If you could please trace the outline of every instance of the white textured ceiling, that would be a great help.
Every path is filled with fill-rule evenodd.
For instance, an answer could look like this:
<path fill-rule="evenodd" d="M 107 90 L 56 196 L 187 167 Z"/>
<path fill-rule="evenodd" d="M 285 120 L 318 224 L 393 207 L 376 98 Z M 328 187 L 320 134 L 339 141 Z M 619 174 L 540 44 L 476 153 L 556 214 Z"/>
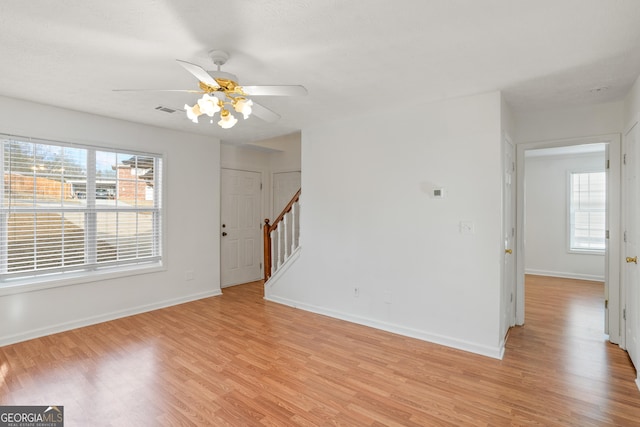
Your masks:
<path fill-rule="evenodd" d="M 502 89 L 513 108 L 520 111 L 614 101 L 623 97 L 640 73 L 640 1 L 636 0 L 264 0 L 59 0 L 13 1 L 0 1 L 0 94 L 137 122 L 219 137 L 224 141 L 237 143 L 285 134 L 328 120 L 336 120 L 372 110 L 410 108 L 413 104 Z M 283 116 L 275 125 L 253 117 L 226 131 L 208 123 L 192 124 L 181 112 L 169 114 L 154 110 L 156 106 L 178 107 L 196 100 L 195 94 L 160 92 L 122 93 L 111 89 L 196 89 L 196 80 L 174 61 L 180 59 L 214 69 L 206 53 L 213 49 L 227 50 L 232 56 L 222 70 L 238 75 L 241 84 L 303 84 L 310 94 L 301 98 L 260 97 L 259 102 Z"/>

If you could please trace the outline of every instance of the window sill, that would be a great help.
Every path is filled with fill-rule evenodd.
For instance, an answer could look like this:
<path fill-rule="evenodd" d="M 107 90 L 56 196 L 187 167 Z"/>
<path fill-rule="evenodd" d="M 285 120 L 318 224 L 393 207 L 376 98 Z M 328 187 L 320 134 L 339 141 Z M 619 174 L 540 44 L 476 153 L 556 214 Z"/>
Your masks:
<path fill-rule="evenodd" d="M 64 273 L 45 275 L 38 277 L 25 277 L 7 280 L 0 283 L 0 296 L 12 295 L 49 289 L 120 278 L 166 271 L 166 267 L 159 262 L 156 262 L 151 264 L 143 266 L 138 265 L 126 267 L 127 266 L 101 271 L 81 271 L 73 273 Z"/>
<path fill-rule="evenodd" d="M 606 251 L 602 250 L 598 250 L 578 249 L 570 249 L 567 251 L 569 254 L 588 255 L 595 255 L 604 256 Z"/>

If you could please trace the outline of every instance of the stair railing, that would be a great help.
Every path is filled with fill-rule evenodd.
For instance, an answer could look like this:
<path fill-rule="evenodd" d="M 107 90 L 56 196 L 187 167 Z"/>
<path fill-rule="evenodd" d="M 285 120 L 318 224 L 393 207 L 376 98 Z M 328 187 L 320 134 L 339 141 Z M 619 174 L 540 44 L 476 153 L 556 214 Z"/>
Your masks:
<path fill-rule="evenodd" d="M 264 220 L 263 232 L 264 254 L 264 279 L 267 280 L 280 268 L 299 246 L 299 214 L 300 210 L 299 201 L 301 193 L 301 188 L 296 193 L 277 218 L 271 224 L 268 218 Z"/>

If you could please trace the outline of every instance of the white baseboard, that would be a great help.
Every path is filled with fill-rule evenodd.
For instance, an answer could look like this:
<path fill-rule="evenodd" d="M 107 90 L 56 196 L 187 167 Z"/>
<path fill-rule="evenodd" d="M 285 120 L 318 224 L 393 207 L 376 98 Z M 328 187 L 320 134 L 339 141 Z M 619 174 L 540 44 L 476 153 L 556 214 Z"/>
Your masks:
<path fill-rule="evenodd" d="M 525 274 L 554 277 L 574 279 L 580 280 L 599 281 L 603 282 L 605 278 L 600 275 L 593 275 L 576 273 L 566 272 L 561 272 L 551 271 L 532 269 L 525 269 Z"/>
<path fill-rule="evenodd" d="M 222 295 L 221 290 L 214 290 L 163 301 L 134 307 L 128 309 L 111 312 L 95 316 L 91 316 L 86 318 L 35 329 L 8 336 L 0 337 L 0 347 L 45 336 L 100 323 L 164 308 L 214 296 Z"/>
<path fill-rule="evenodd" d="M 502 359 L 504 352 L 504 348 L 484 346 L 479 344 L 430 333 L 389 323 L 366 318 L 311 305 L 306 304 L 280 297 L 271 295 L 265 297 L 266 300 L 278 303 L 306 311 L 366 326 L 385 331 L 461 350 L 497 359 Z"/>

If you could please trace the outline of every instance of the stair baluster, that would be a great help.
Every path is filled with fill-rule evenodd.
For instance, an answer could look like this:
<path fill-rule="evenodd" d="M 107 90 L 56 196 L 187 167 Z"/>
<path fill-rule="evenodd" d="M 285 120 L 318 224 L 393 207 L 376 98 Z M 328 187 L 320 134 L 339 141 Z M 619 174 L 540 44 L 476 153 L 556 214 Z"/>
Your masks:
<path fill-rule="evenodd" d="M 264 268 L 264 278 L 266 282 L 287 260 L 292 255 L 299 245 L 299 199 L 301 194 L 301 190 L 299 190 L 271 225 L 269 218 L 265 219 L 263 228 Z"/>

